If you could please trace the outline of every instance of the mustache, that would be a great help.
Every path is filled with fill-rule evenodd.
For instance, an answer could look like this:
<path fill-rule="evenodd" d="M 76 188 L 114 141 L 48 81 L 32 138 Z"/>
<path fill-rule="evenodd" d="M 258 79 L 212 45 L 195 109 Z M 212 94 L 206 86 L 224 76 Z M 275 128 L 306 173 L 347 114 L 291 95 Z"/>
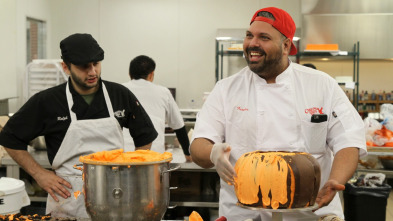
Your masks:
<path fill-rule="evenodd" d="M 249 47 L 251 48 L 247 48 L 246 51 L 248 54 L 252 51 L 260 53 L 262 56 L 266 55 L 266 52 L 263 50 L 257 47 Z"/>

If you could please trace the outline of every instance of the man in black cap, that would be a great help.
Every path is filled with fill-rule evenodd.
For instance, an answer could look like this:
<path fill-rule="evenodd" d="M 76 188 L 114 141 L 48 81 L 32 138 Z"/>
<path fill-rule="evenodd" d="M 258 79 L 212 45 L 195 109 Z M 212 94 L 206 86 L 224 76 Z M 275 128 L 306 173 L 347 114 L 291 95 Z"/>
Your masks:
<path fill-rule="evenodd" d="M 79 156 L 101 151 L 123 148 L 122 126 L 128 128 L 134 140 L 137 149 L 149 149 L 153 140 L 158 136 L 150 119 L 134 95 L 125 87 L 116 83 L 101 80 L 101 62 L 104 58 L 104 51 L 90 34 L 74 34 L 61 41 L 60 46 L 63 61 L 62 65 L 64 72 L 70 76 L 68 82 L 40 92 L 31 97 L 9 120 L 0 134 L 0 145 L 4 146 L 9 155 L 28 173 L 32 176 L 43 189 L 49 193 L 47 203 L 47 213 L 51 213 L 53 217 L 76 217 L 85 218 L 89 217 L 86 211 L 83 196 L 78 196 L 83 187 L 82 172 L 73 168 L 75 164 L 80 164 Z M 29 142 L 39 136 L 45 136 L 49 161 L 52 166 L 53 171 L 45 169 L 36 162 L 27 150 Z"/>

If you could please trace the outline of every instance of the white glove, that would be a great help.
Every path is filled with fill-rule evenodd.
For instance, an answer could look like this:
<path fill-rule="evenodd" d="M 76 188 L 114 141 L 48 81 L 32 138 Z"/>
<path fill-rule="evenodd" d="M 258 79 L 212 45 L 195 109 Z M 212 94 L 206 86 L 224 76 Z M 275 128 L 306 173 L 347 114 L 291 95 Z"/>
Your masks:
<path fill-rule="evenodd" d="M 224 181 L 230 185 L 234 185 L 234 176 L 236 176 L 236 174 L 234 168 L 229 161 L 229 158 L 231 149 L 229 145 L 225 143 L 217 143 L 215 144 L 214 144 L 210 155 L 210 159 L 215 166 L 216 170 L 219 175 Z"/>

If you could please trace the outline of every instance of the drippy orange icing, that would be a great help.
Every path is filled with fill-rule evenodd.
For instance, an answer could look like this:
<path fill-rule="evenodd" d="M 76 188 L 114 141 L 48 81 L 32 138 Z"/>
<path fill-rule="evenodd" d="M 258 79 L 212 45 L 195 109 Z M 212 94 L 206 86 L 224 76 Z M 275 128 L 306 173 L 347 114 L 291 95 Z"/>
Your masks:
<path fill-rule="evenodd" d="M 112 162 L 113 163 L 125 163 L 148 162 L 152 162 L 168 160 L 169 162 L 172 158 L 172 153 L 167 152 L 161 153 L 149 150 L 138 150 L 130 152 L 126 152 L 122 149 L 117 149 L 115 150 L 98 152 L 80 157 L 79 160 L 84 163 L 98 163 L 96 164 Z"/>
<path fill-rule="evenodd" d="M 246 154 L 239 158 L 235 166 L 237 177 L 235 180 L 235 189 L 237 197 L 242 204 L 254 204 L 259 201 L 258 194 L 259 190 L 261 191 L 263 208 L 271 206 L 271 208 L 276 209 L 282 204 L 288 203 L 287 185 L 288 171 L 291 177 L 290 192 L 291 202 L 292 204 L 295 190 L 295 183 L 292 169 L 282 156 L 287 155 L 293 155 L 297 153 L 284 152 L 261 152 L 257 151 Z"/>

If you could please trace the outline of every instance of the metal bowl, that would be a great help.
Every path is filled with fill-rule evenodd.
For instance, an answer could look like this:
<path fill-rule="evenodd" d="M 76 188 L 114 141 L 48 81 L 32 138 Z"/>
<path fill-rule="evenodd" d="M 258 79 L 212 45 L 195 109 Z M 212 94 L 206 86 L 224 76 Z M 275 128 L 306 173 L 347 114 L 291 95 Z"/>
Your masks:
<path fill-rule="evenodd" d="M 169 168 L 169 162 L 165 161 L 151 162 L 149 164 L 129 165 L 110 164 L 106 165 L 97 165 L 84 162 L 83 167 L 85 198 L 86 208 L 93 221 L 144 221 L 161 220 L 164 215 L 169 204 L 169 178 L 169 173 L 181 167 L 180 166 Z"/>

